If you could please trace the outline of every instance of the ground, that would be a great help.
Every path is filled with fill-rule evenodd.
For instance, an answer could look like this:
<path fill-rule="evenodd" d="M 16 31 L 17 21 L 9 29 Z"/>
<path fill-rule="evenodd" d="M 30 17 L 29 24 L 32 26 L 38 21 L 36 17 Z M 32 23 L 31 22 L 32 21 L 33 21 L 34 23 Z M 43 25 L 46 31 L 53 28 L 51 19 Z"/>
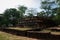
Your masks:
<path fill-rule="evenodd" d="M 11 34 L 5 32 L 1 32 L 0 30 L 0 40 L 43 40 L 41 39 L 29 38 L 28 37 L 18 36 Z M 56 31 L 56 30 L 60 30 L 60 27 L 52 27 L 44 29 L 40 32 L 45 32 L 43 33 L 48 32 L 49 32 L 54 35 L 60 35 L 60 31 Z M 17 28 L 9 28 L 9 29 L 22 30 L 22 31 L 26 30 L 30 30 L 32 28 L 19 28 L 15 27 Z M 52 29 L 57 29 L 54 31 L 50 30 Z"/>
<path fill-rule="evenodd" d="M 19 36 L 14 35 L 3 32 L 0 31 L 0 40 L 38 40 L 38 39 L 25 37 Z"/>

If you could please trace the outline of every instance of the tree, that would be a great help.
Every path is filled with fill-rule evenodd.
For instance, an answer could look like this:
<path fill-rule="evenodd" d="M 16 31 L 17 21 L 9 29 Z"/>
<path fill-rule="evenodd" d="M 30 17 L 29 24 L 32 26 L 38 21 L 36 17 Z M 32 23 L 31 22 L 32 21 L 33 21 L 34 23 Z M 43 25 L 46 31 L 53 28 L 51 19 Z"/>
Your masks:
<path fill-rule="evenodd" d="M 55 0 L 57 5 L 57 7 L 53 9 L 53 10 L 56 15 L 54 18 L 54 19 L 60 26 L 60 0 Z"/>
<path fill-rule="evenodd" d="M 12 8 L 8 9 L 6 9 L 4 13 L 5 21 L 5 23 L 8 27 L 9 24 L 13 24 L 14 27 L 18 22 L 18 20 L 20 16 L 19 11 L 16 10 L 18 9 Z"/>
<path fill-rule="evenodd" d="M 45 0 L 41 2 L 41 8 L 44 9 L 45 14 L 43 14 L 47 17 L 51 16 L 49 17 L 53 16 L 52 17 L 54 16 L 53 9 L 54 9 L 53 5 L 57 5 L 55 3 L 55 1 L 47 0 Z"/>
<path fill-rule="evenodd" d="M 59 4 L 55 1 L 57 0 L 52 1 L 54 0 L 44 0 L 43 2 L 42 0 L 41 7 L 43 9 L 45 10 L 42 10 L 46 13 L 42 15 L 46 15 L 44 16 L 46 17 L 57 22 L 58 24 L 58 20 L 60 20 L 58 12 L 59 8 L 57 5 Z"/>
<path fill-rule="evenodd" d="M 33 17 L 33 14 L 29 13 L 28 14 L 29 17 Z"/>
<path fill-rule="evenodd" d="M 55 0 L 59 7 L 60 7 L 60 0 Z"/>
<path fill-rule="evenodd" d="M 45 12 L 43 10 L 42 12 L 38 12 L 37 15 L 39 17 L 44 17 L 45 16 Z"/>
<path fill-rule="evenodd" d="M 23 6 L 19 6 L 18 9 L 20 13 L 20 18 L 22 19 L 24 16 L 25 12 L 27 9 L 27 7 Z"/>
<path fill-rule="evenodd" d="M 1 17 L 0 15 L 0 27 L 3 25 L 4 21 L 3 17 L 0 13 Z"/>
<path fill-rule="evenodd" d="M 49 20 L 53 20 L 51 22 L 53 21 L 58 23 L 57 19 L 58 21 L 59 19 L 59 18 L 57 10 L 58 10 L 57 7 L 57 2 L 56 4 L 55 0 L 45 0 L 41 2 L 41 8 L 42 8 L 44 12 L 43 16 L 49 19 Z M 41 12 L 40 16 L 42 14 Z M 48 22 L 49 24 L 49 21 Z M 48 25 L 48 24 L 47 23 L 47 25 Z M 55 25 L 55 24 L 54 23 L 54 25 Z"/>
<path fill-rule="evenodd" d="M 37 15 L 37 13 L 36 9 L 32 8 L 31 8 L 27 10 L 27 15 L 31 17 L 32 17 Z"/>

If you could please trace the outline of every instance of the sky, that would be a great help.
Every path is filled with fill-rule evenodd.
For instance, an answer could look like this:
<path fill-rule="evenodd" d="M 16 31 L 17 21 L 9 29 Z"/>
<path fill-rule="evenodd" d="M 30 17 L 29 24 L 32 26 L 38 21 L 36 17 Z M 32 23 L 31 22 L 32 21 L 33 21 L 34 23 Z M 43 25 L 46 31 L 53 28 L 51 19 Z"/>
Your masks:
<path fill-rule="evenodd" d="M 40 0 L 0 0 L 0 13 L 1 13 L 5 12 L 3 11 L 9 8 L 17 8 L 19 4 L 20 5 L 23 5 L 29 8 L 36 8 L 37 10 L 41 10 L 39 9 L 40 7 Z"/>

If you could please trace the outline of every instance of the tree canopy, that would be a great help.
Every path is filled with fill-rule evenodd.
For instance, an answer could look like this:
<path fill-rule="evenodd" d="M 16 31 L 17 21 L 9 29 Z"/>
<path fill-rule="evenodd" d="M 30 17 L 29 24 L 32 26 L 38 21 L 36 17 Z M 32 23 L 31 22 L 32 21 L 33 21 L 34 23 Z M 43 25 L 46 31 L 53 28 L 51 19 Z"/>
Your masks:
<path fill-rule="evenodd" d="M 4 16 L 7 22 L 7 24 L 5 25 L 11 24 L 16 25 L 17 21 L 18 20 L 20 16 L 19 11 L 16 10 L 18 9 L 13 8 L 9 8 L 11 9 L 6 9 L 4 13 Z"/>

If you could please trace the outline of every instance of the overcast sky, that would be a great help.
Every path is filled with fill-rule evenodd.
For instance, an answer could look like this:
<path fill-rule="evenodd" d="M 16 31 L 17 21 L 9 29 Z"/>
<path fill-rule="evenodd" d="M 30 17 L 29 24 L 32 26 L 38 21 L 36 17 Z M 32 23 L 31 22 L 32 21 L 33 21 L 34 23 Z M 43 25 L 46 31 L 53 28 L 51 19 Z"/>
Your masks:
<path fill-rule="evenodd" d="M 23 5 L 28 7 L 29 8 L 35 8 L 39 9 L 40 7 L 40 0 L 0 0 L 0 13 L 3 13 L 5 9 L 6 10 L 8 8 L 17 8 L 19 4 L 20 5 Z"/>

